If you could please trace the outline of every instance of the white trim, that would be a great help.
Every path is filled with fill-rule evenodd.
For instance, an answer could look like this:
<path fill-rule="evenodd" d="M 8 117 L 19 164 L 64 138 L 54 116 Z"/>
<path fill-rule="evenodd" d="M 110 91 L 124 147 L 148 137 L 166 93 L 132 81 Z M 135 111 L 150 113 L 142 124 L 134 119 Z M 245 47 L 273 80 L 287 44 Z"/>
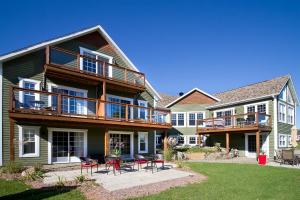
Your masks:
<path fill-rule="evenodd" d="M 3 143 L 2 139 L 3 135 L 3 124 L 2 120 L 3 114 L 2 108 L 3 102 L 3 95 L 2 97 L 3 90 L 3 86 L 2 88 L 3 82 L 3 65 L 1 61 L 0 64 L 0 166 L 4 165 L 3 164 L 3 154 L 2 156 L 3 150 Z"/>
<path fill-rule="evenodd" d="M 126 134 L 130 135 L 130 155 L 132 159 L 134 156 L 134 139 L 133 135 L 134 137 L 134 132 L 128 131 L 114 131 L 110 130 L 109 129 L 108 134 Z"/>
<path fill-rule="evenodd" d="M 19 157 L 39 157 L 40 153 L 40 126 L 24 126 L 18 125 L 19 135 Z M 34 130 L 35 134 L 35 153 L 25 154 L 23 152 L 23 137 L 24 129 L 29 129 Z"/>
<path fill-rule="evenodd" d="M 217 101 L 219 101 L 221 100 L 217 98 L 197 88 L 193 88 L 193 89 L 189 91 L 185 94 L 179 97 L 164 107 L 168 107 L 172 105 L 180 100 L 184 98 L 193 92 L 196 91 L 205 95 Z"/>
<path fill-rule="evenodd" d="M 65 41 L 73 39 L 77 37 L 91 33 L 95 31 L 98 31 L 116 50 L 120 55 L 128 64 L 130 66 L 135 70 L 139 72 L 137 68 L 129 59 L 124 53 L 112 39 L 104 29 L 99 25 L 80 31 L 61 37 L 48 41 L 37 44 L 21 50 L 6 54 L 7 55 L 0 56 L 0 61 L 7 61 L 12 59 L 29 53 L 35 51 L 42 49 L 49 45 L 53 45 L 64 42 Z M 147 86 L 151 89 L 158 99 L 161 99 L 161 97 L 158 93 L 148 81 L 147 78 L 145 81 Z"/>
<path fill-rule="evenodd" d="M 149 146 L 148 137 L 148 132 L 138 132 L 138 153 L 148 153 L 148 144 Z M 140 148 L 140 139 L 141 135 L 144 135 L 145 137 L 145 151 L 141 151 Z"/>
<path fill-rule="evenodd" d="M 278 148 L 278 122 L 277 124 L 278 116 L 278 107 L 277 96 L 274 96 L 273 107 L 273 117 L 274 117 L 273 121 L 273 125 L 274 129 L 273 127 L 274 141 L 274 150 L 277 150 Z M 275 154 L 275 151 L 274 152 Z"/>
<path fill-rule="evenodd" d="M 278 143 L 279 141 L 279 147 L 281 148 L 288 147 L 288 136 L 290 135 L 286 134 L 279 134 L 279 138 Z M 285 139 L 285 145 L 280 145 L 280 138 L 282 135 Z"/>
<path fill-rule="evenodd" d="M 267 137 L 265 138 L 265 142 L 262 144 L 260 145 L 262 146 L 261 151 L 264 151 L 266 154 L 268 158 L 269 156 L 269 135 L 267 134 L 260 134 L 260 137 L 262 137 L 262 141 L 263 141 L 263 137 Z M 251 154 L 248 150 L 248 136 L 251 135 L 256 135 L 256 133 L 245 133 L 245 156 L 248 157 L 255 158 L 256 156 L 256 152 L 251 152 Z"/>
<path fill-rule="evenodd" d="M 287 112 L 286 117 L 287 115 L 287 124 L 294 125 L 295 123 L 295 107 L 293 106 L 287 105 Z M 292 122 L 290 122 L 289 117 L 289 111 L 290 107 L 292 110 L 292 119 L 293 117 Z"/>
<path fill-rule="evenodd" d="M 190 145 L 191 146 L 196 146 L 197 145 L 198 135 L 188 135 L 184 136 L 186 137 L 186 144 Z M 192 137 L 195 137 L 195 144 L 191 144 L 190 142 L 190 138 Z"/>
<path fill-rule="evenodd" d="M 186 112 L 172 112 L 171 115 L 174 114 L 176 114 L 176 126 L 174 125 L 171 126 L 179 128 L 182 127 L 186 127 L 186 123 L 187 117 L 186 116 Z M 178 114 L 184 114 L 184 125 L 180 126 L 178 126 Z M 171 117 L 171 124 L 172 122 L 172 115 Z"/>
<path fill-rule="evenodd" d="M 61 132 L 82 132 L 84 135 L 84 157 L 88 156 L 87 155 L 87 136 L 88 130 L 86 129 L 80 129 L 62 128 L 55 128 L 49 127 L 48 130 L 48 164 L 57 163 L 68 163 L 72 162 L 68 153 L 68 162 L 52 162 L 52 151 L 53 133 L 54 131 Z M 78 161 L 73 161 L 76 162 Z"/>
<path fill-rule="evenodd" d="M 205 115 L 205 111 L 188 111 L 187 114 L 187 127 L 196 127 L 197 121 L 198 120 L 197 116 L 198 113 L 202 113 L 203 114 L 203 118 L 204 120 L 206 116 Z M 196 119 L 195 125 L 190 125 L 189 119 L 190 121 L 189 117 L 191 117 L 188 115 L 193 113 L 196 114 L 195 117 L 195 121 Z"/>
<path fill-rule="evenodd" d="M 97 56 L 104 57 L 102 58 L 106 58 L 110 61 L 108 63 L 112 64 L 113 60 L 113 57 L 106 54 L 105 54 L 95 51 L 82 47 L 78 47 L 80 48 L 80 53 L 82 56 L 84 51 L 85 52 L 96 55 Z M 109 65 L 108 74 L 109 77 L 112 77 L 112 67 L 113 66 Z M 83 70 L 83 57 L 80 57 L 80 70 Z M 96 74 L 98 74 L 98 62 L 96 62 Z M 97 59 L 98 61 L 98 58 Z"/>
<path fill-rule="evenodd" d="M 216 118 L 217 116 L 217 112 L 219 112 L 232 111 L 232 115 L 235 115 L 235 107 L 230 107 L 228 108 L 221 109 L 215 110 L 213 112 L 213 117 Z"/>

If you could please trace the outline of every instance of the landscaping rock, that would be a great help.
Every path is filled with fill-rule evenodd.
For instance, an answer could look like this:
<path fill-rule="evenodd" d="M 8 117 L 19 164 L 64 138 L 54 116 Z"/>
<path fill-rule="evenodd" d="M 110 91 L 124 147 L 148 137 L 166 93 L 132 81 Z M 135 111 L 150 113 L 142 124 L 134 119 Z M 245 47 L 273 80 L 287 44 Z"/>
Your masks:
<path fill-rule="evenodd" d="M 24 177 L 30 175 L 32 175 L 35 171 L 34 167 L 30 167 L 28 168 L 21 173 L 21 176 Z"/>

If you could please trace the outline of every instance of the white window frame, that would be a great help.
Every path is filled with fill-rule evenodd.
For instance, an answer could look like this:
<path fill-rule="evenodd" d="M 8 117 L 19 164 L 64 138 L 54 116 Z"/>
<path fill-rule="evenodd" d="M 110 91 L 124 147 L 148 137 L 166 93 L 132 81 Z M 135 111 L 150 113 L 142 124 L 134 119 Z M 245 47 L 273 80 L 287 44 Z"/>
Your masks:
<path fill-rule="evenodd" d="M 197 136 L 195 135 L 189 135 L 188 137 L 188 141 L 187 141 L 189 145 L 193 145 L 191 146 L 196 145 L 197 145 Z M 190 143 L 190 139 L 194 137 L 195 139 L 195 144 Z"/>
<path fill-rule="evenodd" d="M 146 107 L 144 108 L 145 110 L 145 120 L 147 120 L 148 110 L 147 111 L 148 103 L 148 102 L 144 100 L 138 100 L 138 105 L 141 106 L 141 105 L 139 104 L 143 104 L 146 105 L 141 107 Z M 138 108 L 138 117 L 140 120 L 140 116 L 141 108 Z"/>
<path fill-rule="evenodd" d="M 19 86 L 20 88 L 24 88 L 24 83 L 26 82 L 30 82 L 35 84 L 35 88 L 34 89 L 39 91 L 40 89 L 40 85 L 41 81 L 33 80 L 34 79 L 20 78 L 19 76 Z M 24 103 L 24 91 L 19 91 L 19 99 L 20 103 Z M 35 100 L 38 101 L 40 100 L 40 93 L 35 93 Z"/>
<path fill-rule="evenodd" d="M 148 132 L 138 132 L 138 153 L 148 153 Z M 145 150 L 143 151 L 141 151 L 140 146 L 140 139 L 143 134 L 145 138 Z"/>
<path fill-rule="evenodd" d="M 108 59 L 110 64 L 112 64 L 113 58 L 113 57 L 96 51 L 93 51 L 89 49 L 83 47 L 79 47 L 80 49 L 80 54 L 83 55 L 83 52 L 87 52 L 87 53 L 96 55 L 96 57 L 98 56 Z M 112 77 L 112 67 L 113 66 L 109 65 L 108 72 L 109 77 Z M 83 59 L 84 58 L 80 57 L 80 70 L 83 70 Z M 98 62 L 96 62 L 96 74 L 98 74 Z M 97 59 L 98 61 L 98 58 Z"/>
<path fill-rule="evenodd" d="M 279 102 L 278 105 L 278 117 L 279 115 L 278 120 L 279 122 L 286 123 L 287 119 L 287 114 L 286 116 L 287 112 L 287 105 L 285 103 Z M 284 119 L 281 119 L 281 112 L 282 114 L 281 110 L 281 106 L 284 106 L 284 108 L 283 112 L 285 116 Z"/>
<path fill-rule="evenodd" d="M 52 87 L 54 87 L 60 89 L 64 89 L 73 91 L 78 92 L 80 92 L 84 94 L 84 98 L 87 98 L 88 94 L 88 90 L 76 88 L 75 87 L 71 87 L 62 85 L 55 84 L 53 83 L 49 83 L 47 84 L 48 90 L 48 92 L 52 92 Z M 50 94 L 48 97 L 48 105 L 49 107 L 52 106 L 52 99 Z M 84 114 L 87 115 L 87 101 L 84 101 Z"/>
<path fill-rule="evenodd" d="M 177 145 L 185 145 L 186 143 L 186 136 L 184 135 L 178 135 L 176 139 L 177 139 Z M 178 144 L 179 138 L 183 138 L 183 144 L 179 144 L 179 142 Z"/>
<path fill-rule="evenodd" d="M 172 114 L 176 114 L 176 125 L 173 125 L 173 127 L 186 127 L 186 112 L 172 112 Z M 178 114 L 183 114 L 184 116 L 184 125 L 178 125 Z"/>
<path fill-rule="evenodd" d="M 231 111 L 232 115 L 236 114 L 234 112 L 234 107 L 232 107 L 230 108 L 221 109 L 215 110 L 213 111 L 213 115 L 216 119 L 217 115 L 217 112 L 220 112 Z"/>
<path fill-rule="evenodd" d="M 279 147 L 287 147 L 288 145 L 288 135 L 286 134 L 279 134 L 279 142 L 278 140 Z M 286 143 L 284 145 L 280 143 L 282 142 L 282 141 Z M 281 140 L 281 137 L 284 137 L 284 140 Z"/>
<path fill-rule="evenodd" d="M 40 153 L 40 126 L 24 126 L 18 125 L 19 133 L 19 157 L 39 157 Z M 35 153 L 32 153 L 24 154 L 23 138 L 24 130 L 27 129 L 34 130 L 35 134 Z"/>
<path fill-rule="evenodd" d="M 269 102 L 268 101 L 265 101 L 261 102 L 249 104 L 244 105 L 244 113 L 247 113 L 247 108 L 251 106 L 254 106 L 255 108 L 255 112 L 258 112 L 258 105 L 260 105 L 265 104 L 266 108 L 266 114 L 269 114 Z"/>
<path fill-rule="evenodd" d="M 295 117 L 295 108 L 292 106 L 287 106 L 287 116 L 286 114 L 287 118 L 287 123 L 293 125 L 294 125 L 295 119 L 294 115 Z M 290 120 L 290 115 L 292 118 L 291 122 Z M 292 109 L 292 110 L 291 114 L 290 111 L 289 113 L 290 109 Z"/>
<path fill-rule="evenodd" d="M 196 127 L 197 125 L 198 119 L 198 115 L 200 112 L 203 116 L 203 119 L 205 119 L 205 112 L 203 111 L 191 111 L 187 112 L 187 121 L 188 127 Z M 195 116 L 195 125 L 190 125 L 190 114 L 194 114 Z M 204 122 L 202 126 L 199 125 L 199 127 L 200 127 L 204 126 Z"/>

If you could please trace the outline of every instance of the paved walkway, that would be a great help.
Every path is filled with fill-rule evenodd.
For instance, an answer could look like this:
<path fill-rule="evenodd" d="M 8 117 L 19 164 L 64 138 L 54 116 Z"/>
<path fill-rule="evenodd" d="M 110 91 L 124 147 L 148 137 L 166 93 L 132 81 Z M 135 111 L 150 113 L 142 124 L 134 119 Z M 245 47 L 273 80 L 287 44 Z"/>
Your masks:
<path fill-rule="evenodd" d="M 108 175 L 103 168 L 99 168 L 99 172 L 93 173 L 92 176 L 83 169 L 83 174 L 89 178 L 95 179 L 95 182 L 103 186 L 107 191 L 112 191 L 129 188 L 137 186 L 144 185 L 166 181 L 179 178 L 187 177 L 193 175 L 193 173 L 184 171 L 177 170 L 174 168 L 167 168 L 164 170 L 159 170 L 158 173 L 155 169 L 153 175 L 151 170 L 146 171 L 146 170 L 123 172 L 120 174 L 117 172 L 115 176 L 111 171 Z M 45 174 L 44 183 L 47 184 L 54 184 L 58 181 L 58 177 L 62 178 L 65 181 L 74 181 L 76 177 L 81 174 L 80 170 L 76 170 L 62 171 L 57 171 L 49 172 Z M 172 164 L 168 164 L 169 166 Z"/>

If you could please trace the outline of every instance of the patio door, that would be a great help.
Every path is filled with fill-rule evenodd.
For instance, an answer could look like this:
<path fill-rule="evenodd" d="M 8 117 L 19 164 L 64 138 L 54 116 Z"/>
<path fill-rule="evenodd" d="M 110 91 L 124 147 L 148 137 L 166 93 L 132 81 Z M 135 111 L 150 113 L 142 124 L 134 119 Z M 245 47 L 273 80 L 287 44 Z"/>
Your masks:
<path fill-rule="evenodd" d="M 80 157 L 82 157 L 86 156 L 86 136 L 86 132 L 76 131 L 77 130 L 71 131 L 63 131 L 55 130 L 51 132 L 52 136 L 52 148 L 51 152 L 52 156 L 52 162 L 58 163 L 79 162 L 80 162 Z"/>
<path fill-rule="evenodd" d="M 245 156 L 248 157 L 252 158 L 256 158 L 256 136 L 253 132 L 253 134 L 246 134 L 245 137 Z M 269 154 L 268 147 L 268 136 L 265 134 L 261 134 L 260 137 L 260 148 L 262 152 L 263 150 L 266 154 L 267 155 Z"/>
<path fill-rule="evenodd" d="M 122 133 L 112 132 L 114 133 L 110 133 L 109 138 L 110 138 L 109 143 L 109 150 L 110 154 L 113 154 L 115 150 L 116 149 L 117 149 L 121 151 L 121 155 L 125 157 L 132 158 L 133 156 L 133 133 Z"/>

